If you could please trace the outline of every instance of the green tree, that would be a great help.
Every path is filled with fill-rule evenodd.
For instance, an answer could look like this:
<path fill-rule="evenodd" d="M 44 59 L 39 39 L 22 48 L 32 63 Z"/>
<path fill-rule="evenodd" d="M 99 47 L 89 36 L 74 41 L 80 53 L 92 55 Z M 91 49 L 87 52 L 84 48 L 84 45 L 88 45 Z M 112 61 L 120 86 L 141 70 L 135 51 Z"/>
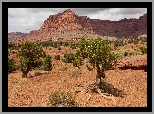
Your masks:
<path fill-rule="evenodd" d="M 49 55 L 47 55 L 44 62 L 44 69 L 45 71 L 49 71 L 52 70 L 52 63 L 51 65 L 52 60 L 51 62 L 52 57 Z"/>
<path fill-rule="evenodd" d="M 14 61 L 8 58 L 8 73 L 12 73 L 11 72 L 16 70 L 16 65 L 15 67 Z"/>
<path fill-rule="evenodd" d="M 21 44 L 19 49 L 18 52 L 17 56 L 20 57 L 20 64 L 21 70 L 23 74 L 22 76 L 23 78 L 27 77 L 27 73 L 33 69 L 38 68 L 36 67 L 40 67 L 41 64 L 40 59 L 41 57 L 45 57 L 46 54 L 45 53 L 42 48 L 42 47 L 39 46 L 33 43 L 26 41 L 26 42 Z"/>
<path fill-rule="evenodd" d="M 105 78 L 105 71 L 109 70 L 114 64 L 115 62 L 116 64 L 116 55 L 113 53 L 111 53 L 111 49 L 107 43 L 107 42 L 99 38 L 94 40 L 89 40 L 89 41 L 84 38 L 83 38 L 79 41 L 76 54 L 75 58 L 80 61 L 83 61 L 85 59 L 87 59 L 89 64 L 88 66 L 91 71 L 90 67 L 91 68 L 95 69 L 97 70 L 96 83 L 94 83 L 98 86 L 100 86 L 101 78 Z M 82 62 L 78 62 L 80 63 Z"/>

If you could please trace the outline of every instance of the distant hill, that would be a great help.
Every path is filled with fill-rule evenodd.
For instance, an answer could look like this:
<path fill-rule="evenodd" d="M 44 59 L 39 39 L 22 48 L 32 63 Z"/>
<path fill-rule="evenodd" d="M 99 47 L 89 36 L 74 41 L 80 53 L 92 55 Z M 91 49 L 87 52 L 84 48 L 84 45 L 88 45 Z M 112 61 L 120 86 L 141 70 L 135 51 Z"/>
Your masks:
<path fill-rule="evenodd" d="M 10 32 L 12 33 L 8 33 L 8 39 L 9 43 L 11 41 L 19 40 L 25 38 L 28 34 L 29 36 L 29 33 L 25 33 L 17 32 Z"/>

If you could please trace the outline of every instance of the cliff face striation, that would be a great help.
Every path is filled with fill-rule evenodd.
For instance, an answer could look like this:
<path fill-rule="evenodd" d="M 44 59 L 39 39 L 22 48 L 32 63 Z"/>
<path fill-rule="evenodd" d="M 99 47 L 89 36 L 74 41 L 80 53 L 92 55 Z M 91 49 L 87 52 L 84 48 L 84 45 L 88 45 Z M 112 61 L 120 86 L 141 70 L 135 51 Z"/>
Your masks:
<path fill-rule="evenodd" d="M 59 13 L 55 15 L 50 15 L 49 18 L 46 19 L 43 24 L 40 28 L 41 29 L 37 30 L 30 31 L 30 34 L 24 38 L 24 40 L 37 41 L 44 41 L 51 40 L 55 41 L 62 38 L 65 41 L 72 39 L 78 39 L 84 36 L 85 36 L 90 39 L 93 38 L 101 37 L 106 36 L 120 38 L 130 38 L 139 36 L 145 34 L 147 34 L 147 14 L 143 14 L 145 15 L 139 17 L 139 19 L 124 19 L 117 21 L 104 20 L 96 19 L 90 19 L 90 18 L 86 16 L 82 16 L 74 15 L 76 14 L 69 9 L 61 13 Z"/>

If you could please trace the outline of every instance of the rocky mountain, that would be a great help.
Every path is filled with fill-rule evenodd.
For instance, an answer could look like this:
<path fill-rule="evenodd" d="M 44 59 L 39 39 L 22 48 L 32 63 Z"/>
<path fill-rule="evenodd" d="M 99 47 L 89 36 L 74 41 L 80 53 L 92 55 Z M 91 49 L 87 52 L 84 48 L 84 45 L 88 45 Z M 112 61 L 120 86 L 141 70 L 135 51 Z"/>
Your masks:
<path fill-rule="evenodd" d="M 145 34 L 147 34 L 147 14 L 143 14 L 145 15 L 139 17 L 139 19 L 132 18 L 130 19 L 122 19 L 118 21 L 103 20 L 97 19 L 90 19 L 90 18 L 86 16 L 82 16 L 74 15 L 76 14 L 69 9 L 61 13 L 59 13 L 55 15 L 50 15 L 49 18 L 46 19 L 43 24 L 40 28 L 41 29 L 37 30 L 30 31 L 30 34 L 24 38 L 24 41 L 28 40 L 33 41 L 46 41 L 50 40 L 55 41 L 59 40 L 68 41 L 77 40 L 85 36 L 85 37 L 90 39 L 93 38 L 102 37 L 109 36 L 107 37 L 126 38 L 130 38 L 139 36 Z"/>
<path fill-rule="evenodd" d="M 20 40 L 24 38 L 28 35 L 29 35 L 29 33 L 25 33 L 17 32 L 10 32 L 12 33 L 8 33 L 8 41 L 10 42 L 11 41 Z"/>

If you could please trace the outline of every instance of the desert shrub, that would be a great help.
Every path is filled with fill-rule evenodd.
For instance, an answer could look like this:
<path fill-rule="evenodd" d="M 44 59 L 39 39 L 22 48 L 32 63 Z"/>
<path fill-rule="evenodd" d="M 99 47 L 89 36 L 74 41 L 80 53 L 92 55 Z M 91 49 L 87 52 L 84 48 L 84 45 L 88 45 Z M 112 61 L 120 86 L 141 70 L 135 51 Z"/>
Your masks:
<path fill-rule="evenodd" d="M 47 106 L 52 107 L 77 107 L 78 105 L 75 100 L 75 99 L 71 93 L 69 92 L 55 92 L 49 96 L 49 100 L 48 101 Z"/>
<path fill-rule="evenodd" d="M 70 47 L 73 49 L 76 49 L 76 44 L 72 43 L 71 43 Z"/>
<path fill-rule="evenodd" d="M 55 55 L 55 57 L 53 57 L 57 60 L 60 60 L 60 55 Z"/>
<path fill-rule="evenodd" d="M 52 63 L 51 65 L 52 60 L 51 62 L 52 57 L 49 55 L 47 55 L 44 61 L 44 69 L 45 71 L 49 71 L 52 70 Z"/>
<path fill-rule="evenodd" d="M 129 52 L 129 55 L 134 55 L 134 52 Z"/>
<path fill-rule="evenodd" d="M 18 49 L 18 45 L 17 47 L 15 43 L 8 43 L 8 49 L 9 49 L 13 50 Z"/>
<path fill-rule="evenodd" d="M 62 47 L 58 46 L 58 50 L 61 50 L 61 48 Z"/>
<path fill-rule="evenodd" d="M 16 70 L 16 65 L 15 67 L 14 61 L 8 58 L 8 73 L 12 73 L 11 72 Z"/>
<path fill-rule="evenodd" d="M 43 64 L 43 62 L 40 58 L 37 63 L 37 67 L 35 68 L 41 68 Z"/>
<path fill-rule="evenodd" d="M 72 60 L 74 61 L 72 62 L 74 67 L 78 67 L 79 69 L 79 66 L 83 65 L 83 62 L 81 60 L 77 59 L 74 59 L 76 60 Z"/>
<path fill-rule="evenodd" d="M 61 42 L 60 40 L 59 45 L 62 46 L 63 44 L 62 40 Z"/>
<path fill-rule="evenodd" d="M 92 71 L 93 69 L 90 65 L 86 64 L 87 70 Z"/>
<path fill-rule="evenodd" d="M 124 44 L 123 40 L 118 40 L 114 41 L 114 46 L 116 47 L 120 46 L 124 46 Z"/>
<path fill-rule="evenodd" d="M 137 38 L 133 40 L 133 42 L 134 44 L 138 44 L 138 40 L 139 41 Z"/>
<path fill-rule="evenodd" d="M 70 76 L 75 77 L 73 76 L 77 76 L 81 74 L 82 74 L 81 71 L 82 70 L 77 70 L 72 72 L 71 71 Z"/>
<path fill-rule="evenodd" d="M 58 46 L 57 42 L 54 42 L 53 45 L 54 48 L 57 48 Z"/>
<path fill-rule="evenodd" d="M 143 47 L 140 47 L 141 52 L 144 54 L 146 53 L 147 55 L 147 48 Z"/>
<path fill-rule="evenodd" d="M 129 39 L 128 42 L 129 44 L 133 43 L 133 39 Z"/>
<path fill-rule="evenodd" d="M 68 53 L 70 54 L 64 54 L 64 58 L 66 59 L 63 59 L 63 62 L 68 63 L 72 63 L 75 59 L 74 54 L 72 53 Z"/>
<path fill-rule="evenodd" d="M 70 43 L 66 42 L 64 43 L 64 47 L 66 47 L 70 45 L 68 44 Z"/>
<path fill-rule="evenodd" d="M 141 42 L 147 42 L 147 37 L 142 37 L 141 40 Z"/>
<path fill-rule="evenodd" d="M 128 54 L 129 53 L 125 51 L 124 54 L 124 56 L 127 56 Z"/>

